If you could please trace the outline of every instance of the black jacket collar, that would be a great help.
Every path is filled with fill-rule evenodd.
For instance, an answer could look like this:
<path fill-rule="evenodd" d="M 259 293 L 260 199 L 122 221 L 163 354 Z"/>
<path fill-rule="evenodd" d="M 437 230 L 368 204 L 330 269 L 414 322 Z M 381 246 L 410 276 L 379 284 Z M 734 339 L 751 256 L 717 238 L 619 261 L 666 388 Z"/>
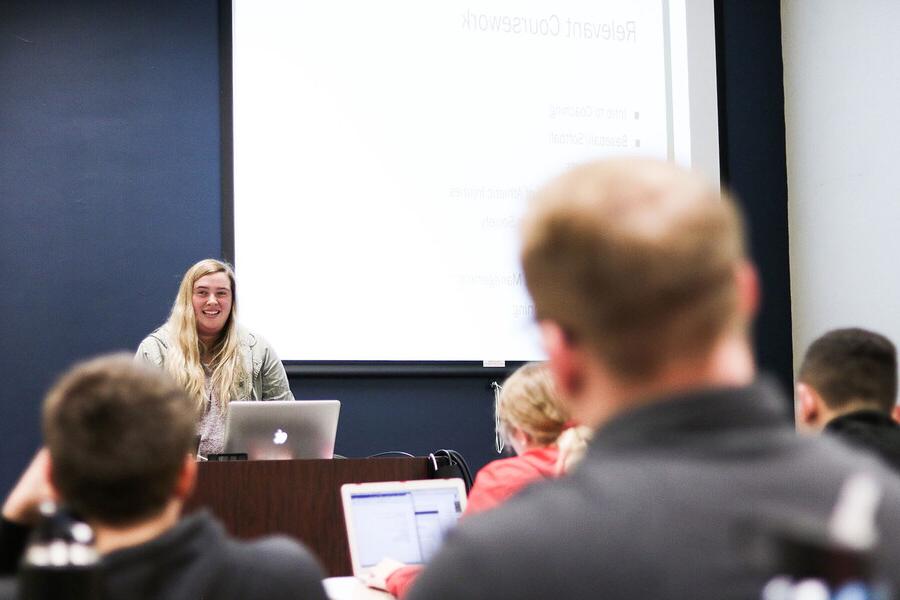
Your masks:
<path fill-rule="evenodd" d="M 900 424 L 896 423 L 889 415 L 875 410 L 859 410 L 839 416 L 833 419 L 826 425 L 825 429 L 830 432 L 839 432 L 853 428 L 859 425 L 864 426 L 900 430 Z"/>

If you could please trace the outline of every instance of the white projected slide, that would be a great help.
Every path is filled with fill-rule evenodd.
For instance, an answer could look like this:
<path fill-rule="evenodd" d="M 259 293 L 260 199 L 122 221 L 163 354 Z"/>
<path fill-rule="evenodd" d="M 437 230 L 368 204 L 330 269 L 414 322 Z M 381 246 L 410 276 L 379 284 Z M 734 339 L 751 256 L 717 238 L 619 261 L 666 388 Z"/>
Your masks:
<path fill-rule="evenodd" d="M 233 21 L 234 244 L 242 322 L 271 340 L 282 359 L 314 361 L 515 361 L 541 358 L 533 310 L 518 262 L 518 226 L 528 198 L 537 187 L 572 164 L 621 154 L 667 157 L 718 176 L 713 1 L 486 0 L 481 2 L 234 0 Z"/>

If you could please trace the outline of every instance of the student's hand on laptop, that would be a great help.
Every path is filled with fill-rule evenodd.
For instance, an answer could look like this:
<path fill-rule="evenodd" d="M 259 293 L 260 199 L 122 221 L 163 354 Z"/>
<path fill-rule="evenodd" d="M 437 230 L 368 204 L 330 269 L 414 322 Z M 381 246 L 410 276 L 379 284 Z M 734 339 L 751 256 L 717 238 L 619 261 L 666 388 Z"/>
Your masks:
<path fill-rule="evenodd" d="M 378 564 L 369 571 L 365 578 L 365 582 L 368 587 L 381 590 L 388 591 L 387 580 L 394 572 L 407 565 L 399 561 L 390 558 L 386 558 L 381 560 Z"/>
<path fill-rule="evenodd" d="M 53 499 L 54 495 L 48 480 L 49 472 L 49 453 L 46 448 L 42 448 L 34 457 L 7 498 L 2 509 L 2 515 L 6 520 L 25 525 L 31 525 L 37 522 L 39 515 L 39 506 L 43 501 Z"/>

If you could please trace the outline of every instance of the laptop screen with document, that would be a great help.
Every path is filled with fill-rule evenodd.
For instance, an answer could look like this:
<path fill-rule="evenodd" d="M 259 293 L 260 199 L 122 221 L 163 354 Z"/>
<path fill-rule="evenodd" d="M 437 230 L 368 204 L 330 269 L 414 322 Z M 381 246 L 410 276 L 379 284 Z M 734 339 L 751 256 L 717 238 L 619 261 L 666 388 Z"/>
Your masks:
<path fill-rule="evenodd" d="M 437 550 L 447 532 L 455 526 L 465 507 L 465 488 L 460 479 L 450 479 L 364 484 L 347 484 L 342 487 L 342 492 L 348 536 L 355 575 L 359 576 L 385 558 L 391 558 L 407 564 L 425 564 Z"/>

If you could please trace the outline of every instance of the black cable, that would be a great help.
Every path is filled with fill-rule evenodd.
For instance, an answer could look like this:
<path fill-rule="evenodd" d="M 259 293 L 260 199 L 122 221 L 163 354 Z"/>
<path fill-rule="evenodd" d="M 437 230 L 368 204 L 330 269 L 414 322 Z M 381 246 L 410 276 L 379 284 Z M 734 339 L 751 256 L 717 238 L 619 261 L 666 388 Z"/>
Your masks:
<path fill-rule="evenodd" d="M 367 458 L 374 458 L 392 455 L 397 455 L 412 458 L 417 458 L 412 454 L 402 451 L 390 450 L 392 451 L 386 451 L 377 453 L 366 457 Z"/>

